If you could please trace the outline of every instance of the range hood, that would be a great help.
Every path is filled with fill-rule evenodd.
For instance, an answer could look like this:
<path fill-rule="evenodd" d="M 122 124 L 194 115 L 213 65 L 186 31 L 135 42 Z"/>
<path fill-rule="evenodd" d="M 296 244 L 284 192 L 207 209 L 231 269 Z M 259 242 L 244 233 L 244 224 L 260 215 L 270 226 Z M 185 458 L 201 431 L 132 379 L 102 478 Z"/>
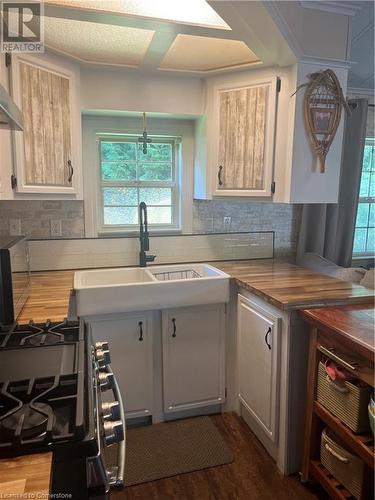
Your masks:
<path fill-rule="evenodd" d="M 0 128 L 10 129 L 15 130 L 23 130 L 23 124 L 22 113 L 3 86 L 0 83 Z"/>

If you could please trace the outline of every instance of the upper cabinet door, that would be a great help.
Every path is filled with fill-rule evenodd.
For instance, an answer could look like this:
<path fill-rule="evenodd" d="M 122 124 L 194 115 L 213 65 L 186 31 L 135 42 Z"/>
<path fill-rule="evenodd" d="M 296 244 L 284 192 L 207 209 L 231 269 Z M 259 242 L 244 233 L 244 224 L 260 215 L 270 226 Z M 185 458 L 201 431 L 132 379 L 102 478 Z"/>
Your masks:
<path fill-rule="evenodd" d="M 266 81 L 253 82 L 249 85 L 238 87 L 229 86 L 217 88 L 215 94 L 215 102 L 216 122 L 218 129 L 216 133 L 217 138 L 215 147 L 213 172 L 215 189 L 214 195 L 223 196 L 271 196 L 271 186 L 273 178 L 273 158 L 276 108 L 276 77 Z"/>
<path fill-rule="evenodd" d="M 73 110 L 74 104 L 74 73 L 49 65 L 41 65 L 37 62 L 21 57 L 16 57 L 12 63 L 13 68 L 12 75 L 14 96 L 23 113 L 24 127 L 23 133 L 15 133 L 17 191 L 33 193 L 59 193 L 74 194 L 76 190 L 77 158 L 75 142 L 78 131 L 74 130 Z"/>

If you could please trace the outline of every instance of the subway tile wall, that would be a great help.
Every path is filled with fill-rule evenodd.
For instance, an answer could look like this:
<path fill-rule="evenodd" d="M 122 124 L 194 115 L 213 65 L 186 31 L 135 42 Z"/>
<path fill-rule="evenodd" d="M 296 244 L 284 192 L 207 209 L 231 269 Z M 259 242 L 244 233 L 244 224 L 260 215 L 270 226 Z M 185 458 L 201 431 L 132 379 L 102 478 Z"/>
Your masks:
<path fill-rule="evenodd" d="M 275 257 L 281 257 L 294 258 L 302 210 L 301 205 L 295 205 L 225 200 L 200 201 L 195 200 L 193 204 L 193 233 L 210 233 L 248 231 L 275 231 Z M 54 221 L 61 221 L 61 238 L 84 238 L 84 208 L 83 201 L 53 201 L 12 200 L 12 201 L 0 201 L 0 234 L 9 234 L 11 222 L 19 219 L 21 223 L 21 232 L 32 238 L 41 239 L 54 238 L 52 228 Z M 230 222 L 224 223 L 224 217 L 230 217 Z"/>

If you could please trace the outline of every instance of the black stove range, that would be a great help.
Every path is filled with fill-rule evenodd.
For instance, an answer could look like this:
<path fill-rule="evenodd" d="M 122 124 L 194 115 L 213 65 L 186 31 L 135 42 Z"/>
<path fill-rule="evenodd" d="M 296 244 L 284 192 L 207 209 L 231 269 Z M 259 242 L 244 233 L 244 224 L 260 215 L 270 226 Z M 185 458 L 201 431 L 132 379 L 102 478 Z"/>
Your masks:
<path fill-rule="evenodd" d="M 52 494 L 70 494 L 72 499 L 106 499 L 110 485 L 122 485 L 124 458 L 124 441 L 119 448 L 118 466 L 107 470 L 104 451 L 105 446 L 124 440 L 124 416 L 121 398 L 116 380 L 111 369 L 108 344 L 104 342 L 92 345 L 90 333 L 83 322 L 65 320 L 60 323 L 47 322 L 42 324 L 15 325 L 5 331 L 0 331 L 0 458 L 10 457 L 37 452 L 53 451 Z M 101 403 L 101 391 L 110 389 L 114 392 L 114 401 Z"/>

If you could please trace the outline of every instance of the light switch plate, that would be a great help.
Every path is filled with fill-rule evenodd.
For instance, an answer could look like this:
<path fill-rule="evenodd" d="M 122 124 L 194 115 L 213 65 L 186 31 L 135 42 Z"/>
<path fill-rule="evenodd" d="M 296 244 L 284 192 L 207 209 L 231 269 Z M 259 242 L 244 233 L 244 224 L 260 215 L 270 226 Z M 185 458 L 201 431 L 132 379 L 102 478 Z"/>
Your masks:
<path fill-rule="evenodd" d="M 21 219 L 10 219 L 9 222 L 9 234 L 12 236 L 20 236 L 21 234 Z"/>
<path fill-rule="evenodd" d="M 229 216 L 224 216 L 223 219 L 223 224 L 224 230 L 226 230 L 227 231 L 231 229 L 231 217 Z"/>

